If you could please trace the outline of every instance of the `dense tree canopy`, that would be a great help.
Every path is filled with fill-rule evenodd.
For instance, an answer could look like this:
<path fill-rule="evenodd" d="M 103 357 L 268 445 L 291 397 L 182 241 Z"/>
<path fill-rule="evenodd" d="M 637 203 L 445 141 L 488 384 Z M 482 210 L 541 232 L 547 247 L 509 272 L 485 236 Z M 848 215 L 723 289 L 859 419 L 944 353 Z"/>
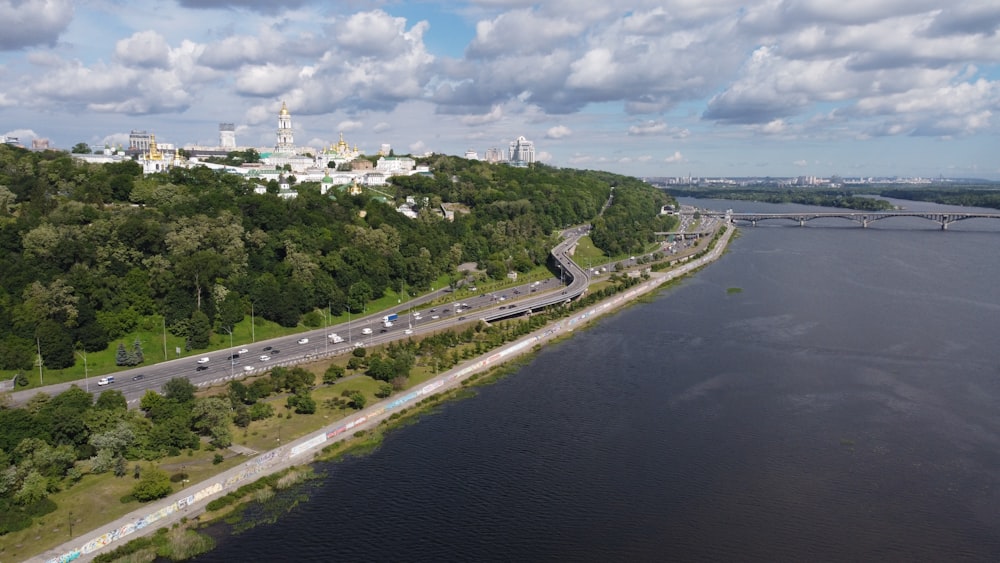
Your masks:
<path fill-rule="evenodd" d="M 197 350 L 208 345 L 210 336 L 243 320 L 253 302 L 257 316 L 294 328 L 311 311 L 329 308 L 331 313 L 359 312 L 388 291 L 422 291 L 444 274 L 457 276 L 457 264 L 472 261 L 498 279 L 511 270 L 524 271 L 546 263 L 558 228 L 594 222 L 594 242 L 611 253 L 637 251 L 662 224 L 656 213 L 668 197 L 636 179 L 600 172 L 556 169 L 542 165 L 519 168 L 443 156 L 425 159 L 434 174 L 392 178 L 394 185 L 386 188 L 399 201 L 412 196 L 419 217 L 413 220 L 397 212 L 394 204 L 369 195 L 321 194 L 316 184 L 300 184 L 298 197 L 287 201 L 271 194 L 256 194 L 249 179 L 200 167 L 144 176 L 136 163 L 85 164 L 57 151 L 33 152 L 0 146 L 0 355 L 0 370 L 31 369 L 38 345 L 46 368 L 70 367 L 78 360 L 74 350 L 100 351 L 143 324 L 157 326 L 164 319 L 167 329 Z M 440 211 L 443 203 L 457 210 L 451 222 Z M 128 349 L 123 362 L 142 357 Z M 613 191 L 613 204 L 598 217 Z"/>

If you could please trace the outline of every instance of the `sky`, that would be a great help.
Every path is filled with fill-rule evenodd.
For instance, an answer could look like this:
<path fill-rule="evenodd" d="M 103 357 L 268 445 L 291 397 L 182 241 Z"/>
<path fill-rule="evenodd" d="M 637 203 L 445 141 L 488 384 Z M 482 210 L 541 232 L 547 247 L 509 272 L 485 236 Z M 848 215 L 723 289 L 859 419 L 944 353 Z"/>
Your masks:
<path fill-rule="evenodd" d="M 32 138 L 48 138 L 55 147 L 69 148 L 78 142 L 126 144 L 129 130 L 148 130 L 162 143 L 218 146 L 218 123 L 232 122 L 239 146 L 273 147 L 281 102 L 291 111 L 296 145 L 319 148 L 343 139 L 370 155 L 388 143 L 397 154 L 486 152 L 523 136 L 535 143 L 537 159 L 553 166 L 605 170 L 641 177 L 840 176 L 1000 178 L 1000 10 L 997 0 L 546 0 L 367 1 L 339 0 L 0 0 L 0 132 L 29 145 Z"/>

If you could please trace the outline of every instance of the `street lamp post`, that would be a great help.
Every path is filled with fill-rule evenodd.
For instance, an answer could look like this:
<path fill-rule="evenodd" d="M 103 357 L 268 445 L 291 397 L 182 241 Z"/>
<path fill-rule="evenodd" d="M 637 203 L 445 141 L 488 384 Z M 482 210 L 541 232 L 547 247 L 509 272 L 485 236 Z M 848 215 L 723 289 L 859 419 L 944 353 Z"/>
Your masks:
<path fill-rule="evenodd" d="M 221 327 L 229 333 L 230 339 L 230 352 L 231 374 L 231 378 L 234 374 L 234 369 L 235 361 L 233 349 L 234 348 L 233 343 L 233 333 L 231 327 L 227 329 L 226 327 Z"/>
<path fill-rule="evenodd" d="M 89 374 L 87 360 L 86 352 L 84 351 L 82 355 L 80 352 L 75 352 L 77 355 L 81 356 L 84 362 L 85 366 L 85 382 L 86 390 L 89 394 Z"/>
<path fill-rule="evenodd" d="M 254 303 L 255 302 L 251 301 L 251 325 L 252 339 L 252 343 L 255 343 L 255 333 L 254 310 Z"/>

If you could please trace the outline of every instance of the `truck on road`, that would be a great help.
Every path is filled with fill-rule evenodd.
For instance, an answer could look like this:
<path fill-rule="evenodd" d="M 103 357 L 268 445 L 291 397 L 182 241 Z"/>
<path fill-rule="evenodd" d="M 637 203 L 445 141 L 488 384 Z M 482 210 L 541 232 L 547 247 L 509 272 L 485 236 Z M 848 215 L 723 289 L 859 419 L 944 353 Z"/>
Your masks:
<path fill-rule="evenodd" d="M 398 320 L 398 314 L 393 313 L 385 316 L 382 318 L 383 326 L 387 328 L 392 326 L 394 321 Z"/>

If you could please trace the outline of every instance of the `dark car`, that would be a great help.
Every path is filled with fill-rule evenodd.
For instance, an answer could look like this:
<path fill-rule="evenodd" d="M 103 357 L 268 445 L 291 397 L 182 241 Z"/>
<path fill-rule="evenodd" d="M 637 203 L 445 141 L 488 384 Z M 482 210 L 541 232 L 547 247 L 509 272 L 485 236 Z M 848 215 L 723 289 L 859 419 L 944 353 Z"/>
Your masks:
<path fill-rule="evenodd" d="M 208 366 L 203 365 L 199 365 L 198 367 L 197 365 L 196 371 L 203 371 L 209 369 Z"/>
<path fill-rule="evenodd" d="M 457 319 L 461 321 L 468 319 L 466 318 L 468 317 L 463 316 L 462 316 Z"/>
<path fill-rule="evenodd" d="M 499 309 L 500 310 L 504 310 L 508 307 L 504 306 L 500 306 Z"/>
<path fill-rule="evenodd" d="M 272 348 L 271 346 L 267 346 L 262 349 L 264 352 L 272 350 Z"/>
<path fill-rule="evenodd" d="M 240 358 L 240 354 L 239 353 L 235 353 L 230 356 L 231 361 L 232 360 L 234 360 Z"/>
<path fill-rule="evenodd" d="M 139 381 L 143 379 L 144 379 L 144 374 L 138 374 L 132 377 L 133 382 L 134 381 Z"/>
<path fill-rule="evenodd" d="M 384 328 L 383 328 L 379 330 L 380 334 L 383 334 L 388 332 L 388 329 Z"/>
<path fill-rule="evenodd" d="M 272 355 L 275 355 L 280 353 L 280 350 L 278 349 L 272 349 L 271 352 Z"/>

